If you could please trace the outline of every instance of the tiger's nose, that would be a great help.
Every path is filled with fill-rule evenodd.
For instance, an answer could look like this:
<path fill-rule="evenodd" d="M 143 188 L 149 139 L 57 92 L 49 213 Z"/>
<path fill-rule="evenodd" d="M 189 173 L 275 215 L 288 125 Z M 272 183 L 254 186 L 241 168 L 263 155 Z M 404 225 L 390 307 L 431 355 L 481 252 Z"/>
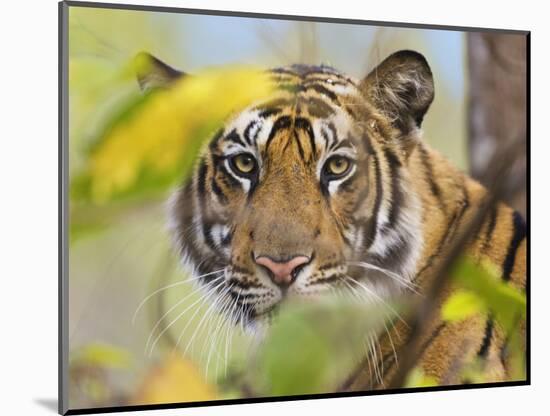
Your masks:
<path fill-rule="evenodd" d="M 288 260 L 280 261 L 267 256 L 259 256 L 254 259 L 257 264 L 266 268 L 269 272 L 270 277 L 274 283 L 280 286 L 287 286 L 291 284 L 295 278 L 300 268 L 310 262 L 311 258 L 303 255 L 299 255 L 293 257 Z"/>

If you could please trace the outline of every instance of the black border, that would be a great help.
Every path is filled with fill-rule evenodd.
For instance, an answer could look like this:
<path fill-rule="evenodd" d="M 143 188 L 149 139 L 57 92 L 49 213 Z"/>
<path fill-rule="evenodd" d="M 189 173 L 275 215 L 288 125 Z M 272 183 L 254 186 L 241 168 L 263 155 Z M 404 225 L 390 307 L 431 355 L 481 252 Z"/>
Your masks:
<path fill-rule="evenodd" d="M 445 386 L 421 387 L 376 390 L 361 392 L 349 392 L 280 396 L 256 398 L 231 399 L 219 400 L 190 402 L 172 403 L 149 405 L 138 405 L 105 407 L 82 409 L 73 409 L 66 412 L 65 415 L 76 415 L 106 413 L 151 410 L 162 410 L 195 407 L 204 407 L 241 404 L 267 403 L 276 402 L 321 399 L 327 399 L 353 397 L 359 397 L 383 395 L 402 393 L 414 393 L 439 391 L 462 390 L 502 387 L 509 387 L 530 385 L 530 383 L 523 381 L 512 381 L 508 382 L 488 383 Z"/>
<path fill-rule="evenodd" d="M 531 187 L 530 167 L 531 135 L 531 32 L 527 30 L 510 30 L 506 29 L 393 22 L 311 16 L 304 16 L 186 8 L 76 1 L 59 1 L 59 94 L 58 98 L 59 118 L 59 160 L 58 217 L 59 225 L 58 244 L 59 290 L 58 353 L 59 365 L 58 392 L 59 414 L 72 415 L 184 408 L 304 400 L 370 396 L 404 393 L 464 390 L 499 387 L 530 386 L 531 382 L 531 259 L 530 251 L 531 211 L 530 201 Z M 526 199 L 527 249 L 526 280 L 527 315 L 526 324 L 526 380 L 473 384 L 389 389 L 376 391 L 348 392 L 236 399 L 142 405 L 119 406 L 77 409 L 68 409 L 67 381 L 68 359 L 68 333 L 66 314 L 68 302 L 68 256 L 68 210 L 67 165 L 68 129 L 68 85 L 67 81 L 68 65 L 68 7 L 82 7 L 187 14 L 318 22 L 435 30 L 462 31 L 470 32 L 477 31 L 521 35 L 526 36 L 526 147 L 527 169 Z"/>

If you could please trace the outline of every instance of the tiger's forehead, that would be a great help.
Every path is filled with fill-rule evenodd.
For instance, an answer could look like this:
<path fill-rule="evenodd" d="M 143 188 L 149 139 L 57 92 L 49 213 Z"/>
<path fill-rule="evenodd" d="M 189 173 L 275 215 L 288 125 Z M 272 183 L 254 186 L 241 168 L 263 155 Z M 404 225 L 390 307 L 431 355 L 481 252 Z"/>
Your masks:
<path fill-rule="evenodd" d="M 328 66 L 293 65 L 289 67 L 273 69 L 269 71 L 273 81 L 276 85 L 276 90 L 267 101 L 256 103 L 233 117 L 225 126 L 223 134 L 217 141 L 217 146 L 223 153 L 235 153 L 244 149 L 259 151 L 266 146 L 276 133 L 282 129 L 301 129 L 312 137 L 318 150 L 327 151 L 343 140 L 348 140 L 357 126 L 353 108 L 359 106 L 362 100 L 357 81 Z"/>
<path fill-rule="evenodd" d="M 296 64 L 286 67 L 280 67 L 271 69 L 269 72 L 275 76 L 275 79 L 290 79 L 292 78 L 298 82 L 308 80 L 313 80 L 317 79 L 321 81 L 331 80 L 336 83 L 348 83 L 357 86 L 358 84 L 356 80 L 350 77 L 334 68 L 327 65 L 322 65 L 318 66 L 310 65 Z"/>

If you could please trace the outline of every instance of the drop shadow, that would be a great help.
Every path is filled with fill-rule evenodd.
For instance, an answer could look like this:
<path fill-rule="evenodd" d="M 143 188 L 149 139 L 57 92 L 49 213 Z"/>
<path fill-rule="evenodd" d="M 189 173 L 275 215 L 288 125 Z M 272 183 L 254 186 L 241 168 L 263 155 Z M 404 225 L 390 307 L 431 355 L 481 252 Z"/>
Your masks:
<path fill-rule="evenodd" d="M 50 411 L 57 414 L 58 408 L 58 400 L 55 398 L 37 398 L 39 399 L 34 399 L 35 403 L 36 403 L 41 406 Z"/>

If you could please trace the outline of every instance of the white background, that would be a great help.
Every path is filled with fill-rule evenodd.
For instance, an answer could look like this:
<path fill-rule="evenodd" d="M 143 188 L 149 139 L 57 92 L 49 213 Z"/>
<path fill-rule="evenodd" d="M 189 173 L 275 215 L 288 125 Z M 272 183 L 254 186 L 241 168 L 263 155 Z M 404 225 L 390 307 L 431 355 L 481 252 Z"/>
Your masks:
<path fill-rule="evenodd" d="M 57 152 L 57 5 L 55 0 L 13 0 L 3 2 L 0 10 L 0 107 L 0 382 L 0 413 L 10 415 L 53 415 L 57 394 Z M 548 155 L 550 138 L 548 118 L 550 55 L 549 14 L 544 1 L 422 1 L 418 0 L 366 1 L 341 0 L 324 2 L 318 1 L 275 0 L 262 2 L 247 0 L 220 0 L 154 1 L 138 0 L 143 4 L 377 20 L 532 30 L 532 215 L 532 386 L 521 387 L 338 399 L 171 410 L 145 413 L 152 415 L 207 415 L 241 416 L 287 414 L 395 414 L 399 412 L 425 415 L 548 414 L 550 386 L 549 334 L 550 274 L 545 264 L 549 257 L 544 250 L 548 247 L 549 171 Z"/>

